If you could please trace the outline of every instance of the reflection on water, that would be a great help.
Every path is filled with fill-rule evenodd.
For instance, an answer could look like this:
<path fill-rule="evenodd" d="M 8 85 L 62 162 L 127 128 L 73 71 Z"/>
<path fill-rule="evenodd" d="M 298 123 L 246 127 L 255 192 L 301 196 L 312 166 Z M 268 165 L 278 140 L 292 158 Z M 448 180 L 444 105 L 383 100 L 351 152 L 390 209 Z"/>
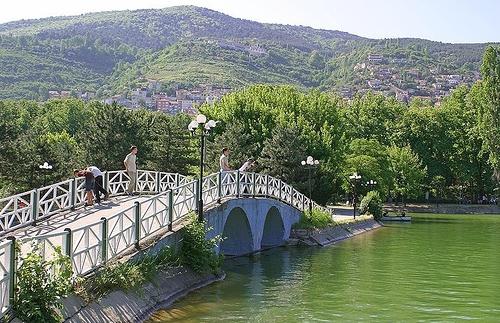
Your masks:
<path fill-rule="evenodd" d="M 279 248 L 246 258 L 235 258 L 225 264 L 226 280 L 196 291 L 167 309 L 158 311 L 150 318 L 150 322 L 213 322 L 217 321 L 238 322 L 365 321 L 373 322 L 430 320 L 449 321 L 476 319 L 484 321 L 496 321 L 500 312 L 500 216 L 443 216 L 421 215 L 411 224 L 390 224 L 385 228 L 371 232 L 326 248 Z"/>

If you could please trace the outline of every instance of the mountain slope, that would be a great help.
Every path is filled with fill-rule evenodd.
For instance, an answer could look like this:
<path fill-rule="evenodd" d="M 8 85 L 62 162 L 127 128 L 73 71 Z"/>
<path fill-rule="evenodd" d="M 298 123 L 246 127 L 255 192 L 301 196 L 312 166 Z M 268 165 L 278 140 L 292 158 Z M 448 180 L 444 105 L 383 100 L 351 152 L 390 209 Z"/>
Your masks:
<path fill-rule="evenodd" d="M 304 87 L 318 87 L 324 89 L 364 89 L 374 70 L 355 72 L 355 67 L 365 61 L 370 53 L 379 53 L 387 57 L 387 68 L 393 69 L 394 74 L 402 74 L 415 65 L 424 77 L 430 78 L 433 70 L 472 77 L 478 69 L 485 44 L 446 44 L 417 39 L 371 40 L 343 32 L 313 29 L 309 27 L 269 24 L 234 18 L 212 10 L 190 6 L 183 6 L 156 10 L 114 11 L 67 17 L 55 17 L 33 20 L 25 20 L 0 24 L 0 98 L 46 98 L 49 90 L 95 90 L 100 97 L 133 88 L 144 78 L 158 79 L 166 87 L 179 83 L 189 85 L 207 83 L 237 87 L 257 82 L 274 83 L 289 83 Z M 393 60 L 403 60 L 407 64 L 392 64 Z"/>

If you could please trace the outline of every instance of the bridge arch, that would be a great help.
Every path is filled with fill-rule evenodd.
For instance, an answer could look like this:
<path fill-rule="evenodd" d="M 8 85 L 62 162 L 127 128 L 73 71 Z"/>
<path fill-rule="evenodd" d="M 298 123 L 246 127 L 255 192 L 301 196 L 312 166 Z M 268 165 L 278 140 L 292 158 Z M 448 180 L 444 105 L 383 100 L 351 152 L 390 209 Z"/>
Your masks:
<path fill-rule="evenodd" d="M 220 251 L 225 255 L 230 255 L 234 256 L 247 254 L 254 251 L 253 236 L 250 224 L 248 220 L 247 215 L 243 209 L 239 207 L 235 207 L 230 211 L 224 224 L 222 236 L 224 239 L 221 244 Z"/>
<path fill-rule="evenodd" d="M 281 245 L 284 243 L 285 228 L 281 214 L 277 207 L 273 206 L 268 210 L 266 215 L 262 233 L 261 248 L 270 247 Z"/>

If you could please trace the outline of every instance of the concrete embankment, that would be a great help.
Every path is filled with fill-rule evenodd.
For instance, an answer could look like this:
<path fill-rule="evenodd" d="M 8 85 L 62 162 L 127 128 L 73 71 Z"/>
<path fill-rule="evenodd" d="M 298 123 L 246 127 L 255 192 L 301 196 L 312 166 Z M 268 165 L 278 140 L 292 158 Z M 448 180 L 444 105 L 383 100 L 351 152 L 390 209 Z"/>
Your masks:
<path fill-rule="evenodd" d="M 362 233 L 376 229 L 383 225 L 376 221 L 372 218 L 350 223 L 340 224 L 321 229 L 313 229 L 309 230 L 305 229 L 298 229 L 292 230 L 289 242 L 293 244 L 315 245 L 324 246 L 358 235 Z"/>
<path fill-rule="evenodd" d="M 111 293 L 99 300 L 86 304 L 82 298 L 78 296 L 72 295 L 63 300 L 64 309 L 63 314 L 65 322 L 91 323 L 114 322 L 141 322 L 148 318 L 156 309 L 168 306 L 176 300 L 186 295 L 192 291 L 217 281 L 224 279 L 225 275 L 199 274 L 180 266 L 179 268 L 173 268 L 167 271 L 161 272 L 150 282 L 141 287 L 139 291 L 133 291 L 127 292 L 118 290 Z"/>

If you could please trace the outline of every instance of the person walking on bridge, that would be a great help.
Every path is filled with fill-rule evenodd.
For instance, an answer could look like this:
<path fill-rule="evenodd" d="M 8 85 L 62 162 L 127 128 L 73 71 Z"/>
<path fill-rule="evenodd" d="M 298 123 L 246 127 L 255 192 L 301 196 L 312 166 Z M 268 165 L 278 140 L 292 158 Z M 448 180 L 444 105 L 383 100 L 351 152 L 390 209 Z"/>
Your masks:
<path fill-rule="evenodd" d="M 127 190 L 127 194 L 130 195 L 134 195 L 134 193 L 136 185 L 137 174 L 136 157 L 138 150 L 136 146 L 132 145 L 130 148 L 130 153 L 125 157 L 124 161 L 124 165 L 127 173 L 130 179 L 130 181 Z"/>
<path fill-rule="evenodd" d="M 99 205 L 101 202 L 101 191 L 104 195 L 104 200 L 108 200 L 109 194 L 104 187 L 103 182 L 103 175 L 100 169 L 95 166 L 90 166 L 86 169 L 89 171 L 93 174 L 95 180 L 94 187 L 94 193 L 96 201 Z"/>

